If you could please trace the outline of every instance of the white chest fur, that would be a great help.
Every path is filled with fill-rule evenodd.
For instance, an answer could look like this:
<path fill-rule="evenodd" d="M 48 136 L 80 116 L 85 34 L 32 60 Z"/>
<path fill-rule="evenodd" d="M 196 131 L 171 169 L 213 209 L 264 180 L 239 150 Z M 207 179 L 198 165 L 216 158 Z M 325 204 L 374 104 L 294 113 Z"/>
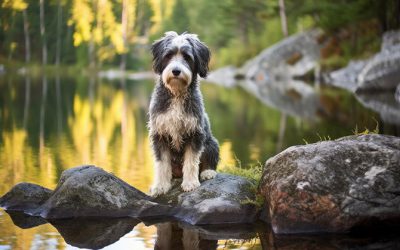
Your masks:
<path fill-rule="evenodd" d="M 183 135 L 193 132 L 200 127 L 200 123 L 196 117 L 185 112 L 183 104 L 183 100 L 178 99 L 174 99 L 171 104 L 169 108 L 165 112 L 158 114 L 154 115 L 151 120 L 151 130 L 159 134 L 164 135 L 169 135 L 172 140 L 172 146 L 179 150 L 183 141 Z"/>

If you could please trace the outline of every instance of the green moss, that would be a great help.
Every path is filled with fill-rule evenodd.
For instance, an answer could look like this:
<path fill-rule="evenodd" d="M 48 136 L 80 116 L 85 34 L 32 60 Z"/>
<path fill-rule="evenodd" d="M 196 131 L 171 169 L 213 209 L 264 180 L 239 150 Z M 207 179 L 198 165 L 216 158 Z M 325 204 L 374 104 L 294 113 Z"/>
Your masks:
<path fill-rule="evenodd" d="M 258 185 L 262 175 L 263 167 L 260 162 L 256 165 L 247 167 L 242 167 L 240 160 L 236 158 L 237 166 L 225 166 L 221 169 L 217 170 L 222 173 L 226 173 L 243 177 L 251 181 L 256 183 Z"/>
<path fill-rule="evenodd" d="M 261 208 L 264 202 L 264 198 L 262 196 L 258 191 L 258 186 L 260 182 L 262 176 L 263 168 L 260 162 L 256 165 L 245 168 L 241 167 L 241 162 L 236 158 L 237 166 L 226 166 L 219 170 L 219 172 L 226 173 L 243 177 L 250 181 L 251 185 L 244 186 L 245 192 L 254 194 L 254 199 L 248 198 L 244 201 L 240 201 L 240 204 L 246 205 L 247 204 L 255 205 L 256 207 Z"/>

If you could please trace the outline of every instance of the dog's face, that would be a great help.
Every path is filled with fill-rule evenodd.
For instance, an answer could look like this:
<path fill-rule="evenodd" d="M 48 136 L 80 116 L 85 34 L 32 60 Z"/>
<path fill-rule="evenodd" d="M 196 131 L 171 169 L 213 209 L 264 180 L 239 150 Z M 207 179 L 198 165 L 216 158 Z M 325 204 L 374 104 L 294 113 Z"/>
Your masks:
<path fill-rule="evenodd" d="M 156 73 L 161 75 L 163 83 L 174 95 L 179 95 L 185 92 L 188 87 L 192 82 L 193 78 L 198 74 L 203 78 L 207 76 L 208 70 L 208 65 L 210 58 L 210 52 L 207 46 L 199 40 L 195 34 L 190 34 L 186 33 L 179 35 L 175 32 L 172 31 L 166 32 L 164 37 L 154 42 L 151 49 L 153 56 L 153 68 Z"/>

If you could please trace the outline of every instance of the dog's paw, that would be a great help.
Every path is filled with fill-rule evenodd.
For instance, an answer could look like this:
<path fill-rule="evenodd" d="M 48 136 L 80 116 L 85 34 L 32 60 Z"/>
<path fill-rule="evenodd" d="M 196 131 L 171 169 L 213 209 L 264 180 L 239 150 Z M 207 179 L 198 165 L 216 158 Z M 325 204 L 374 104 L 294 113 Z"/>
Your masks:
<path fill-rule="evenodd" d="M 150 192 L 150 196 L 155 197 L 156 197 L 163 194 L 167 193 L 171 188 L 171 184 L 170 183 L 166 183 L 163 185 L 155 185 L 151 187 Z"/>
<path fill-rule="evenodd" d="M 200 180 L 202 181 L 209 180 L 215 178 L 215 177 L 217 174 L 218 173 L 214 170 L 208 169 L 203 171 L 202 171 L 200 175 Z"/>
<path fill-rule="evenodd" d="M 183 191 L 187 192 L 192 191 L 200 186 L 200 184 L 199 180 L 195 180 L 191 181 L 183 181 L 181 186 L 183 190 Z"/>

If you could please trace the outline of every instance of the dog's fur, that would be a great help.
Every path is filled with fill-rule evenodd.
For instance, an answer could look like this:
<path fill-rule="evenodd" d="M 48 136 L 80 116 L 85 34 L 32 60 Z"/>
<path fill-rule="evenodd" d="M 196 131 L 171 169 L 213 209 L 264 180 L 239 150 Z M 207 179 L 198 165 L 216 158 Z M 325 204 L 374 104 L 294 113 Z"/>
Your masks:
<path fill-rule="evenodd" d="M 197 37 L 197 35 L 185 33 L 179 35 L 175 32 L 167 32 L 163 38 L 154 42 L 151 49 L 153 56 L 153 69 L 159 76 L 151 98 L 149 115 L 150 119 L 149 123 L 150 137 L 155 159 L 155 178 L 151 190 L 151 195 L 156 196 L 167 192 L 171 187 L 171 177 L 183 177 L 181 188 L 185 191 L 190 191 L 200 186 L 199 175 L 201 180 L 212 179 L 216 174 L 215 170 L 219 160 L 219 148 L 217 140 L 212 135 L 208 118 L 205 111 L 197 75 L 203 78 L 207 76 L 210 57 L 210 50 Z"/>

